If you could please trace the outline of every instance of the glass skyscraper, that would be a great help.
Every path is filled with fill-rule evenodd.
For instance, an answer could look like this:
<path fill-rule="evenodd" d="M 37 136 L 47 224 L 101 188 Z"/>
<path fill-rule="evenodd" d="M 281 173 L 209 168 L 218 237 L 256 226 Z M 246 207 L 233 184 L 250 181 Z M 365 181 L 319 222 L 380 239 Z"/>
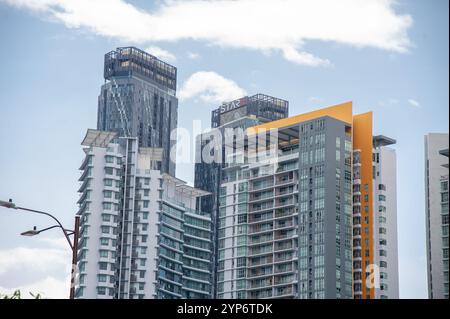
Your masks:
<path fill-rule="evenodd" d="M 104 73 L 105 83 L 102 87 L 98 100 L 98 115 L 97 130 L 117 132 L 121 137 L 138 137 L 140 147 L 157 147 L 163 149 L 163 158 L 160 170 L 175 177 L 175 163 L 170 160 L 170 150 L 175 142 L 170 140 L 170 132 L 177 127 L 178 100 L 176 96 L 177 68 L 135 47 L 121 47 L 106 54 L 104 62 Z"/>

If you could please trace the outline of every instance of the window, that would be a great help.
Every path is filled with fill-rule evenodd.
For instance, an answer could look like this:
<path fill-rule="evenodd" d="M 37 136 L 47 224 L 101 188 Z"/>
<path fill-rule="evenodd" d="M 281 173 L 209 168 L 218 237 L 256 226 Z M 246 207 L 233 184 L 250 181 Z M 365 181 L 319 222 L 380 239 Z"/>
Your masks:
<path fill-rule="evenodd" d="M 247 221 L 247 215 L 245 214 L 240 214 L 242 215 L 238 215 L 238 224 L 246 223 Z"/>
<path fill-rule="evenodd" d="M 102 270 L 107 270 L 107 267 L 108 263 L 104 262 L 99 262 L 99 269 Z"/>
<path fill-rule="evenodd" d="M 105 159 L 106 163 L 114 163 L 114 157 L 112 156 L 105 156 Z"/>
<path fill-rule="evenodd" d="M 107 258 L 108 256 L 108 251 L 106 250 L 100 250 L 100 257 Z"/>
<path fill-rule="evenodd" d="M 386 201 L 386 196 L 384 195 L 379 195 L 379 201 Z"/>
<path fill-rule="evenodd" d="M 144 208 L 148 208 L 149 204 L 149 201 L 143 201 L 143 206 Z"/>
<path fill-rule="evenodd" d="M 114 182 L 110 179 L 105 179 L 104 182 L 104 186 L 112 186 L 112 182 Z"/>
<path fill-rule="evenodd" d="M 102 245 L 104 246 L 109 244 L 109 239 L 107 238 L 101 238 L 100 241 L 101 245 Z"/>
<path fill-rule="evenodd" d="M 107 198 L 112 198 L 112 191 L 104 191 L 104 197 Z"/>
<path fill-rule="evenodd" d="M 107 280 L 107 275 L 99 274 L 98 277 L 98 282 L 106 282 Z"/>
<path fill-rule="evenodd" d="M 108 175 L 113 175 L 113 170 L 114 172 L 113 168 L 109 167 L 105 167 L 105 174 Z"/>
<path fill-rule="evenodd" d="M 365 216 L 364 219 L 365 224 L 369 224 L 369 217 L 367 216 Z"/>
<path fill-rule="evenodd" d="M 106 287 L 97 287 L 97 294 L 100 295 L 105 295 L 106 293 Z"/>
<path fill-rule="evenodd" d="M 245 267 L 246 265 L 246 258 L 244 257 L 239 257 L 241 258 L 237 258 L 237 267 Z"/>

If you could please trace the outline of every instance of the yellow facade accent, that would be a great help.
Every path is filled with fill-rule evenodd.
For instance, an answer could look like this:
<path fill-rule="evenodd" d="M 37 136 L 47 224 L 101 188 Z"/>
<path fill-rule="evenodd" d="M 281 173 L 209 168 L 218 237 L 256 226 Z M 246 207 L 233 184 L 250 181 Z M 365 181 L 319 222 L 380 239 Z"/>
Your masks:
<path fill-rule="evenodd" d="M 264 130 L 277 129 L 294 125 L 298 123 L 325 116 L 328 116 L 344 122 L 350 124 L 352 123 L 352 102 L 350 101 L 344 103 L 325 108 L 310 112 L 266 123 L 248 128 L 247 131 L 248 134 L 254 134 L 258 132 L 258 130 L 262 129 Z"/>
<path fill-rule="evenodd" d="M 362 259 L 362 297 L 364 300 L 368 294 L 372 300 L 375 296 L 375 291 L 373 288 L 368 291 L 366 290 L 370 289 L 366 287 L 366 279 L 365 264 L 367 260 L 369 265 L 374 263 L 373 222 L 374 215 L 373 210 L 373 202 L 372 161 L 373 143 L 372 120 L 372 112 L 369 112 L 353 116 L 353 149 L 359 149 L 361 152 L 361 188 L 362 198 L 361 202 L 362 206 L 362 219 L 361 223 L 362 229 L 362 239 L 361 243 Z M 367 224 L 363 221 L 366 215 L 369 219 L 369 223 Z M 368 195 L 368 202 L 364 201 L 364 195 Z M 369 253 L 369 257 L 364 256 L 367 250 Z M 365 206 L 368 206 L 368 213 L 365 212 Z M 363 229 L 367 227 L 367 234 Z M 368 240 L 368 246 L 364 243 Z"/>

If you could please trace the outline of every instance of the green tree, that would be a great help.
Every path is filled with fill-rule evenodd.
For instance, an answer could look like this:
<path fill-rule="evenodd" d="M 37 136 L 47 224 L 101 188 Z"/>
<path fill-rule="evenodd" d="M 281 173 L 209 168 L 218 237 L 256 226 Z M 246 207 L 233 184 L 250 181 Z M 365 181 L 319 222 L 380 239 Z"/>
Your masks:
<path fill-rule="evenodd" d="M 1 294 L 0 292 L 0 299 L 22 299 L 21 291 L 18 289 L 17 289 L 11 295 L 5 294 Z M 29 292 L 30 295 L 35 299 L 42 299 L 42 295 L 39 293 L 35 293 Z"/>

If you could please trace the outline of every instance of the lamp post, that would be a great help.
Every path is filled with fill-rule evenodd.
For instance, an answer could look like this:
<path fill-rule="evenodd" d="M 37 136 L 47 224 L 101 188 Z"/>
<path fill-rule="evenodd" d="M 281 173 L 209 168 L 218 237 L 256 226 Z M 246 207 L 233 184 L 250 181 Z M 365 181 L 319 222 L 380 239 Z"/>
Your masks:
<path fill-rule="evenodd" d="M 35 225 L 32 230 L 25 231 L 20 235 L 27 236 L 34 236 L 39 234 L 42 232 L 55 228 L 60 228 L 62 231 L 69 245 L 72 252 L 72 261 L 71 280 L 70 295 L 70 299 L 74 299 L 74 293 L 75 267 L 77 264 L 77 252 L 78 248 L 79 226 L 79 216 L 75 216 L 75 226 L 74 230 L 69 230 L 63 227 L 60 221 L 54 216 L 46 212 L 30 209 L 18 206 L 9 199 L 9 201 L 4 201 L 0 200 L 0 207 L 15 209 L 48 216 L 52 218 L 57 224 L 40 230 L 37 230 Z M 70 237 L 72 235 L 74 236 L 73 243 L 70 238 Z"/>

